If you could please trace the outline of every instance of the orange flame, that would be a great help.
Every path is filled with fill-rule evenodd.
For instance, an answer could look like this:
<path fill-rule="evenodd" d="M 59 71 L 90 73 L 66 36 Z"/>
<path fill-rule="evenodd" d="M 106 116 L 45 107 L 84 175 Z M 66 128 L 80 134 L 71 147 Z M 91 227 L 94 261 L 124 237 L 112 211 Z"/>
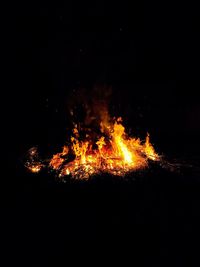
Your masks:
<path fill-rule="evenodd" d="M 102 134 L 94 143 L 88 134 L 86 140 L 87 141 L 81 141 L 77 126 L 73 130 L 73 135 L 71 138 L 71 144 L 68 146 L 64 146 L 63 151 L 54 155 L 53 156 L 49 163 L 49 167 L 59 172 L 59 176 L 62 177 L 69 175 L 76 179 L 88 179 L 90 176 L 101 173 L 108 173 L 115 175 L 122 176 L 131 171 L 144 168 L 148 166 L 148 160 L 159 161 L 160 157 L 155 151 L 150 141 L 149 133 L 147 134 L 146 141 L 142 143 L 140 139 L 128 137 L 122 124 L 122 119 L 120 118 L 111 123 L 107 120 L 100 123 L 100 127 Z M 29 169 L 33 172 L 38 172 L 43 167 L 41 163 L 38 164 L 32 160 L 32 166 L 29 162 Z M 70 161 L 68 157 L 73 155 L 74 159 Z"/>

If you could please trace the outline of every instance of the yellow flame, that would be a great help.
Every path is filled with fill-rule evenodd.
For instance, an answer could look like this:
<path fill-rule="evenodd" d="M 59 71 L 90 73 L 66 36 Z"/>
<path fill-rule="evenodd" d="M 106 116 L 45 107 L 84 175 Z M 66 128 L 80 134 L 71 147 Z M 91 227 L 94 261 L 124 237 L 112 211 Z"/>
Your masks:
<path fill-rule="evenodd" d="M 150 142 L 150 139 L 149 134 L 148 132 L 146 139 L 146 141 L 144 147 L 145 153 L 148 158 L 155 161 L 155 160 L 159 160 L 159 158 L 158 153 L 157 155 L 153 147 Z"/>
<path fill-rule="evenodd" d="M 112 135 L 114 143 L 113 141 L 113 143 L 115 147 L 116 147 L 120 157 L 121 155 L 125 163 L 130 164 L 133 162 L 132 156 L 132 154 L 129 150 L 124 139 L 123 140 L 123 136 L 125 128 L 120 124 L 115 123 L 114 126 L 114 131 Z"/>

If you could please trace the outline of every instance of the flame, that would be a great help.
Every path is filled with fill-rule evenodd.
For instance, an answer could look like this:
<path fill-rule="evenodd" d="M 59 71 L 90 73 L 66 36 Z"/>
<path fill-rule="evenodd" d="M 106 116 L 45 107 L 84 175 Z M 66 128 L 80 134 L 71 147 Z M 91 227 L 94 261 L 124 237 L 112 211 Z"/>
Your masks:
<path fill-rule="evenodd" d="M 159 156 L 156 154 L 154 149 L 150 142 L 150 137 L 148 132 L 146 139 L 145 146 L 144 148 L 145 152 L 145 153 L 149 159 L 153 160 L 156 161 L 154 160 L 159 160 Z"/>
<path fill-rule="evenodd" d="M 122 118 L 110 122 L 107 116 L 106 120 L 101 120 L 100 127 L 101 135 L 94 141 L 90 134 L 85 134 L 85 140 L 81 140 L 77 125 L 76 125 L 72 132 L 71 141 L 68 146 L 64 145 L 62 152 L 56 154 L 49 160 L 48 167 L 57 171 L 60 177 L 70 176 L 76 179 L 87 179 L 93 175 L 104 173 L 108 173 L 114 175 L 122 176 L 129 172 L 147 167 L 149 160 L 156 161 L 160 161 L 160 156 L 155 151 L 152 144 L 150 142 L 150 137 L 148 133 L 145 142 L 143 142 L 138 138 L 133 138 L 128 136 L 125 131 L 125 128 L 122 124 Z M 26 166 L 33 172 L 39 172 L 44 165 L 39 162 L 35 159 L 36 155 L 36 151 L 31 149 L 30 154 L 31 159 Z"/>
<path fill-rule="evenodd" d="M 58 169 L 62 164 L 64 162 L 64 158 L 63 157 L 68 154 L 68 150 L 69 150 L 67 146 L 64 146 L 63 149 L 64 150 L 60 153 L 55 154 L 50 161 L 49 165 L 54 169 Z"/>
<path fill-rule="evenodd" d="M 113 148 L 114 146 L 116 150 L 118 155 L 122 158 L 125 164 L 132 164 L 133 162 L 133 156 L 131 152 L 126 144 L 125 140 L 123 139 L 124 131 L 125 130 L 123 126 L 121 124 L 117 124 L 115 121 L 114 127 L 114 131 L 112 135 L 113 139 Z"/>

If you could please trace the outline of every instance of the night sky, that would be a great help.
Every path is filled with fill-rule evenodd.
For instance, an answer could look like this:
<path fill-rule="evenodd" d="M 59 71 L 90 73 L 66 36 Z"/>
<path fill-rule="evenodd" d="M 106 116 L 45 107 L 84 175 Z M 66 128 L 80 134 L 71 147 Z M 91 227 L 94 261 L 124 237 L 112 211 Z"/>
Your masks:
<path fill-rule="evenodd" d="M 169 266 L 173 262 L 174 266 L 195 266 L 198 245 L 193 245 L 197 239 L 200 217 L 199 148 L 200 125 L 199 78 L 199 9 L 191 2 L 186 3 L 173 1 L 129 1 L 130 3 L 110 1 L 94 1 L 90 3 L 83 1 L 66 1 L 44 5 L 28 1 L 27 3 L 17 2 L 7 9 L 9 14 L 5 19 L 6 37 L 6 69 L 8 73 L 2 102 L 6 106 L 3 113 L 5 121 L 5 137 L 6 151 L 4 156 L 6 161 L 2 173 L 6 182 L 6 193 L 3 197 L 5 216 L 5 231 L 9 256 L 17 254 L 15 264 L 30 266 L 50 266 L 51 261 L 60 259 L 61 264 L 52 266 L 67 266 L 67 258 L 71 252 L 67 248 L 67 244 L 81 252 L 87 241 L 95 246 L 102 242 L 106 251 L 97 247 L 96 252 L 102 258 L 107 255 L 116 260 L 125 245 L 129 248 L 122 258 L 129 255 L 133 264 L 137 257 L 146 266 Z M 88 184 L 59 184 L 46 174 L 34 177 L 23 169 L 23 158 L 29 148 L 36 145 L 45 153 L 57 152 L 63 145 L 72 123 L 69 114 L 69 106 L 82 101 L 77 97 L 82 89 L 89 97 L 95 88 L 104 91 L 112 89 L 112 95 L 109 107 L 111 115 L 123 117 L 125 126 L 137 136 L 144 138 L 147 131 L 151 135 L 153 143 L 159 153 L 194 166 L 182 174 L 176 174 L 158 170 L 143 175 L 132 182 L 114 183 L 110 180 Z M 114 246 L 115 253 L 109 250 Z"/>
<path fill-rule="evenodd" d="M 199 48 L 197 20 L 198 16 L 195 7 L 191 6 L 166 3 L 147 3 L 143 2 L 129 5 L 103 2 L 88 4 L 74 1 L 65 3 L 58 6 L 54 5 L 43 6 L 23 4 L 18 6 L 14 14 L 12 49 L 14 53 L 14 66 L 12 66 L 12 96 L 10 105 L 14 112 L 14 121 L 18 121 L 18 126 L 15 133 L 20 145 L 16 147 L 20 153 L 31 143 L 52 143 L 63 140 L 68 122 L 68 106 L 70 93 L 84 87 L 88 92 L 97 85 L 101 88 L 112 87 L 113 95 L 113 101 L 112 106 L 115 116 L 122 116 L 132 129 L 148 131 L 162 144 L 181 143 L 184 138 L 196 139 L 200 132 L 199 122 L 200 118 L 200 111 L 198 94 L 199 82 Z"/>

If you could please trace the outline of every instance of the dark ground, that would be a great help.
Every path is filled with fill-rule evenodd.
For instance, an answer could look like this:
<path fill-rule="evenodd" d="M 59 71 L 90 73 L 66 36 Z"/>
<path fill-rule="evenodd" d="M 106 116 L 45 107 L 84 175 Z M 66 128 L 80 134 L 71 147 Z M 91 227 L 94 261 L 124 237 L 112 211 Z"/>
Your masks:
<path fill-rule="evenodd" d="M 3 190 L 3 219 L 4 247 L 8 253 L 4 266 L 74 266 L 68 262 L 81 261 L 83 265 L 88 259 L 95 266 L 99 263 L 112 265 L 121 260 L 123 267 L 128 260 L 132 266 L 199 266 L 200 181 L 199 166 L 200 105 L 199 100 L 199 45 L 198 9 L 191 3 L 176 3 L 172 1 L 145 1 L 128 5 L 102 2 L 87 4 L 85 2 L 69 1 L 64 4 L 40 5 L 19 3 L 13 6 L 7 23 L 8 29 L 7 61 L 9 73 L 2 102 L 5 106 L 3 113 L 6 122 L 4 130 L 6 137 L 2 139 L 2 145 L 7 147 L 3 158 L 7 161 L 2 167 L 2 185 L 7 184 Z M 180 172 L 170 172 L 155 166 L 141 173 L 134 174 L 127 180 L 116 180 L 111 177 L 102 177 L 86 183 L 76 182 L 58 183 L 53 176 L 46 173 L 32 175 L 23 168 L 22 158 L 29 148 L 36 145 L 44 152 L 54 153 L 64 144 L 68 128 L 71 127 L 67 106 L 71 94 L 75 95 L 79 88 L 86 88 L 86 95 L 96 85 L 102 88 L 112 87 L 113 97 L 110 106 L 111 113 L 122 116 L 127 127 L 133 129 L 135 134 L 144 137 L 146 132 L 150 132 L 154 144 L 159 153 L 164 154 L 171 160 L 175 159 L 195 167 L 182 167 Z M 11 259 L 15 264 L 10 264 Z"/>

